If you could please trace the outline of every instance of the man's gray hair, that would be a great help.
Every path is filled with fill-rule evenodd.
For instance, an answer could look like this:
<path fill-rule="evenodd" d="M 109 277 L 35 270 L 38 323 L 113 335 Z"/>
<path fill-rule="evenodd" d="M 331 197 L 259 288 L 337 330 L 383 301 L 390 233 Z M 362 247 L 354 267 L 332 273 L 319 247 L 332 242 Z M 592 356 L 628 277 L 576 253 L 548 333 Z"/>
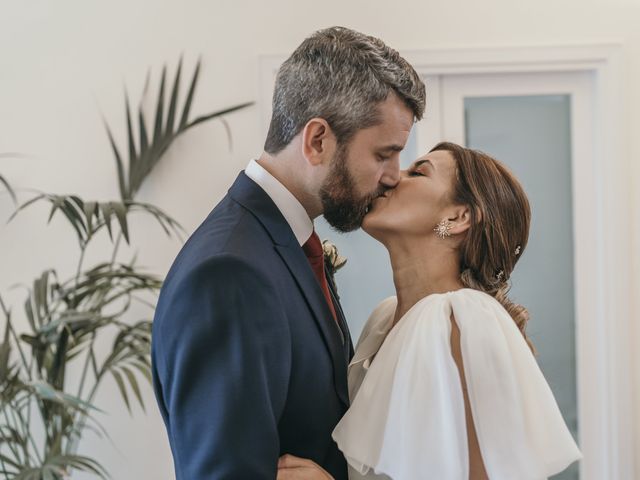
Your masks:
<path fill-rule="evenodd" d="M 376 125 L 379 121 L 378 104 L 385 100 L 390 92 L 395 92 L 413 113 L 415 121 L 421 119 L 425 108 L 425 86 L 416 71 L 398 52 L 388 47 L 379 39 L 342 27 L 332 27 L 317 32 L 305 40 L 281 66 L 277 75 L 273 99 L 273 111 L 264 150 L 273 155 L 284 149 L 312 118 L 323 118 L 328 122 L 337 139 L 339 145 L 345 145 L 358 130 Z"/>

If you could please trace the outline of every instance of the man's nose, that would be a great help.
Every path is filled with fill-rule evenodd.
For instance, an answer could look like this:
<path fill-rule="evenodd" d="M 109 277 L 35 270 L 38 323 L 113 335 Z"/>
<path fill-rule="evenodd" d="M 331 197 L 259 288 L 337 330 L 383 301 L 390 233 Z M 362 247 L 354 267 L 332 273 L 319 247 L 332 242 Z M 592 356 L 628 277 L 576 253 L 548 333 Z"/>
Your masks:
<path fill-rule="evenodd" d="M 386 162 L 383 174 L 381 178 L 381 182 L 385 187 L 390 188 L 395 188 L 400 180 L 400 157 L 398 153 Z"/>
<path fill-rule="evenodd" d="M 409 169 L 399 170 L 399 177 L 397 182 L 394 188 L 399 188 L 400 184 L 407 180 L 409 177 Z"/>

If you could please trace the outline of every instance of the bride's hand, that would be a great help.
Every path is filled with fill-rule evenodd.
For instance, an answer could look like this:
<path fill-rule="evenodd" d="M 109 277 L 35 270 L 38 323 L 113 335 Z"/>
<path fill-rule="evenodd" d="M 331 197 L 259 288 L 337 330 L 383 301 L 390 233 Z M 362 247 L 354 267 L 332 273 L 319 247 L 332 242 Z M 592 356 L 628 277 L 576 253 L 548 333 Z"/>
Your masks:
<path fill-rule="evenodd" d="M 279 458 L 278 467 L 277 480 L 334 480 L 332 476 L 313 461 L 286 454 Z"/>

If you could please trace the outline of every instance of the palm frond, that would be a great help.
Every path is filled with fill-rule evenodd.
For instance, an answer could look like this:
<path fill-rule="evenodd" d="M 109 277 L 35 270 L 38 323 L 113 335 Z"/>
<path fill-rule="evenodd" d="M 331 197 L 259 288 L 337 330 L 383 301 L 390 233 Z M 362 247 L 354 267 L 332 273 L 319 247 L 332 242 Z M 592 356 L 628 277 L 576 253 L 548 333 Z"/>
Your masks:
<path fill-rule="evenodd" d="M 80 274 L 79 281 L 71 280 L 63 283 L 59 288 L 59 295 L 64 301 L 85 312 L 91 312 L 102 311 L 119 299 L 138 291 L 144 291 L 156 293 L 162 285 L 161 279 L 156 275 L 145 273 L 139 267 L 136 271 L 129 265 L 118 263 L 114 264 L 104 262 Z"/>
<path fill-rule="evenodd" d="M 0 184 L 2 184 L 7 191 L 11 197 L 14 203 L 17 203 L 17 198 L 15 192 L 7 180 L 6 180 L 4 176 L 0 175 Z"/>
<path fill-rule="evenodd" d="M 141 382 L 152 383 L 150 352 L 152 322 L 147 319 L 131 322 L 126 320 L 134 300 L 152 308 L 163 279 L 146 271 L 133 260 L 124 263 L 116 262 L 116 256 L 121 237 L 130 245 L 133 215 L 137 212 L 153 217 L 167 235 L 183 239 L 184 230 L 177 221 L 156 206 L 132 200 L 141 186 L 177 137 L 191 128 L 213 119 L 220 118 L 231 146 L 231 131 L 224 116 L 252 105 L 244 103 L 190 119 L 202 62 L 197 62 L 190 78 L 183 79 L 183 61 L 181 56 L 174 73 L 163 67 L 154 101 L 153 115 L 146 118 L 141 105 L 147 96 L 150 74 L 146 79 L 141 102 L 132 102 L 126 90 L 124 96 L 126 143 L 120 148 L 107 121 L 103 118 L 111 150 L 115 159 L 120 199 L 116 201 L 87 201 L 76 195 L 65 195 L 36 192 L 32 198 L 18 205 L 15 192 L 5 177 L 0 174 L 0 191 L 7 189 L 17 206 L 9 221 L 33 205 L 43 203 L 48 207 L 48 222 L 61 217 L 72 227 L 81 251 L 75 276 L 62 280 L 54 270 L 46 269 L 28 285 L 24 308 L 18 312 L 26 319 L 27 329 L 23 332 L 15 332 L 11 312 L 0 299 L 0 455 L 0 477 L 15 478 L 22 480 L 60 480 L 70 477 L 74 470 L 80 470 L 105 478 L 109 477 L 106 471 L 97 461 L 76 454 L 78 443 L 87 430 L 108 437 L 107 431 L 93 415 L 102 411 L 92 402 L 105 377 L 112 377 L 128 410 L 137 402 L 144 411 L 145 405 Z M 99 233 L 108 234 L 114 243 L 110 259 L 87 268 L 83 264 L 88 243 Z M 80 362 L 81 374 L 72 394 L 65 377 L 72 362 Z M 115 332 L 110 352 L 103 353 L 96 343 L 106 329 Z M 181 100 L 181 86 L 185 79 L 186 97 Z M 21 155 L 0 153 L 0 158 Z"/>
<path fill-rule="evenodd" d="M 7 179 L 2 175 L 0 175 L 0 183 L 10 195 L 14 204 L 17 204 L 17 197 L 15 191 Z M 0 158 L 28 158 L 30 156 L 16 152 L 0 152 Z"/>
<path fill-rule="evenodd" d="M 34 380 L 26 383 L 27 385 L 39 399 L 59 404 L 67 408 L 80 411 L 86 414 L 90 410 L 102 411 L 93 405 L 81 399 L 55 388 L 55 387 L 43 380 Z"/>
<path fill-rule="evenodd" d="M 103 115 L 103 122 L 105 126 L 111 147 L 113 151 L 116 164 L 119 188 L 122 199 L 130 198 L 130 192 L 128 191 L 127 180 L 127 175 L 122 158 L 110 128 L 106 120 Z"/>
<path fill-rule="evenodd" d="M 150 352 L 151 338 L 151 322 L 144 320 L 132 326 L 123 326 L 120 332 L 115 338 L 111 352 L 101 368 L 101 372 L 111 374 L 115 380 L 127 408 L 131 414 L 131 407 L 126 385 L 128 384 L 144 412 L 145 407 L 134 369 L 141 373 L 146 379 L 150 379 L 151 366 L 148 360 Z"/>
<path fill-rule="evenodd" d="M 25 302 L 25 312 L 33 333 L 38 332 L 50 319 L 51 303 L 55 297 L 58 286 L 57 272 L 52 269 L 48 269 L 43 272 L 33 281 L 32 286 L 29 290 L 29 294 Z"/>
<path fill-rule="evenodd" d="M 166 105 L 165 95 L 167 80 L 167 66 L 163 67 L 160 79 L 160 83 L 156 100 L 151 141 L 149 141 L 148 123 L 142 110 L 142 100 L 137 112 L 138 122 L 138 130 L 137 137 L 133 130 L 134 121 L 132 117 L 128 95 L 125 92 L 125 113 L 127 129 L 127 143 L 129 156 L 128 170 L 125 170 L 123 158 L 113 137 L 112 131 L 105 120 L 105 125 L 111 146 L 114 154 L 122 201 L 132 200 L 145 180 L 166 152 L 176 138 L 194 126 L 248 107 L 254 102 L 247 102 L 228 108 L 198 117 L 192 121 L 188 121 L 196 89 L 202 62 L 199 59 L 193 72 L 184 104 L 179 112 L 179 95 L 183 61 L 181 56 L 170 89 L 168 105 Z M 180 119 L 176 126 L 176 119 L 179 113 Z"/>
<path fill-rule="evenodd" d="M 5 318 L 5 330 L 2 341 L 0 344 L 0 385 L 3 385 L 9 376 L 11 367 L 9 362 L 11 353 L 10 335 L 11 321 L 11 312 L 4 310 L 4 305 L 2 302 L 3 311 Z M 0 304 L 2 301 L 0 297 Z"/>
<path fill-rule="evenodd" d="M 110 478 L 106 470 L 97 461 L 85 456 L 69 454 L 58 455 L 47 458 L 45 462 L 42 466 L 27 468 L 20 471 L 14 480 L 59 480 L 63 478 L 68 478 L 72 469 L 75 469 L 91 473 L 105 480 Z"/>
<path fill-rule="evenodd" d="M 130 201 L 85 202 L 76 195 L 63 195 L 42 193 L 27 201 L 18 207 L 9 219 L 10 221 L 22 211 L 38 202 L 45 202 L 51 205 L 48 219 L 49 223 L 59 210 L 72 227 L 81 246 L 85 246 L 101 229 L 106 228 L 110 238 L 114 239 L 113 221 L 115 220 L 126 242 L 130 243 L 128 216 L 132 211 L 140 211 L 153 216 L 168 236 L 175 235 L 179 238 L 184 230 L 179 223 L 157 207 L 145 203 Z"/>

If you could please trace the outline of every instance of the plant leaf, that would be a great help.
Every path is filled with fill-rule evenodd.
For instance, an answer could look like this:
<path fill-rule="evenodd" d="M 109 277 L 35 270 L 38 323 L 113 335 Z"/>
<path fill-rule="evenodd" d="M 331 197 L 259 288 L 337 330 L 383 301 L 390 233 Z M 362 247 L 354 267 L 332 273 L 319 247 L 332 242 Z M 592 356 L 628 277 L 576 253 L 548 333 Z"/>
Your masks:
<path fill-rule="evenodd" d="M 152 375 L 149 366 L 143 363 L 139 362 L 133 362 L 130 364 L 137 369 L 148 381 L 151 386 L 152 382 Z"/>
<path fill-rule="evenodd" d="M 20 212 L 34 203 L 38 201 L 46 196 L 45 194 L 41 194 L 26 202 L 17 208 L 10 217 L 8 221 L 10 221 Z"/>
<path fill-rule="evenodd" d="M 105 118 L 103 116 L 103 122 L 107 131 L 108 137 L 115 157 L 117 173 L 118 177 L 118 181 L 121 197 L 124 200 L 130 198 L 130 193 L 127 187 L 127 179 L 125 171 L 123 162 L 121 156 L 114 139 L 111 130 L 108 125 Z"/>
<path fill-rule="evenodd" d="M 164 104 L 164 97 L 166 77 L 166 66 L 163 66 L 160 85 L 156 106 L 155 122 L 154 125 L 153 144 L 156 145 L 160 141 L 163 136 Z"/>
<path fill-rule="evenodd" d="M 0 453 L 0 460 L 1 460 L 7 463 L 16 468 L 21 468 L 21 465 L 7 456 Z"/>
<path fill-rule="evenodd" d="M 87 238 L 90 239 L 94 232 L 93 225 L 93 221 L 94 217 L 99 220 L 99 214 L 97 202 L 93 201 L 88 201 L 90 202 L 85 202 L 83 210 L 84 210 L 85 217 L 87 228 Z"/>
<path fill-rule="evenodd" d="M 29 296 L 25 301 L 24 306 L 27 319 L 31 327 L 33 332 L 36 332 L 38 328 L 36 325 L 33 310 L 31 303 L 31 297 Z"/>
<path fill-rule="evenodd" d="M 9 341 L 9 321 L 7 318 L 7 325 L 5 331 L 5 338 L 2 344 L 0 344 L 0 384 L 4 385 L 9 375 L 10 371 L 10 365 L 9 363 L 11 351 L 11 345 Z"/>
<path fill-rule="evenodd" d="M 169 109 L 165 131 L 165 137 L 172 135 L 174 131 L 174 124 L 178 98 L 181 73 L 183 60 L 181 55 L 178 65 L 173 86 L 170 98 Z"/>
<path fill-rule="evenodd" d="M 199 124 L 220 116 L 228 114 L 248 107 L 254 104 L 254 102 L 247 102 L 231 107 L 209 114 L 201 116 L 197 118 L 193 121 L 184 126 L 184 128 L 180 130 L 180 134 L 181 133 Z"/>
<path fill-rule="evenodd" d="M 139 167 L 137 163 L 138 157 L 136 150 L 131 117 L 129 101 L 128 95 L 125 90 L 125 109 L 126 115 L 127 133 L 129 153 L 129 166 L 130 172 L 136 172 Z"/>
<path fill-rule="evenodd" d="M 170 228 L 176 236 L 181 239 L 181 233 L 186 233 L 186 230 L 175 220 L 160 209 L 153 205 L 141 202 L 130 202 L 129 204 L 132 210 L 141 210 L 154 216 L 165 232 L 169 236 L 171 235 Z"/>
<path fill-rule="evenodd" d="M 127 408 L 127 409 L 131 415 L 131 410 L 129 401 L 124 382 L 120 373 L 116 369 L 111 369 L 111 372 L 117 384 Z"/>
<path fill-rule="evenodd" d="M 128 95 L 125 99 L 125 107 L 127 111 L 127 123 L 130 159 L 128 172 L 125 172 L 121 156 L 116 146 L 111 130 L 107 127 L 107 131 L 115 155 L 122 200 L 128 201 L 133 199 L 144 181 L 152 171 L 177 137 L 188 129 L 207 121 L 246 107 L 253 103 L 249 102 L 206 115 L 201 116 L 189 123 L 189 117 L 201 68 L 201 58 L 197 63 L 192 76 L 177 128 L 174 126 L 179 103 L 179 92 L 182 73 L 183 59 L 181 55 L 177 68 L 169 97 L 168 112 L 165 123 L 165 91 L 167 75 L 167 66 L 163 66 L 155 107 L 155 112 L 152 135 L 149 135 L 141 101 L 138 110 L 138 117 L 140 141 L 140 149 L 135 155 L 135 144 L 132 132 L 132 124 L 129 112 L 130 105 Z M 143 99 L 146 94 L 149 78 L 148 73 L 143 94 Z M 229 138 L 230 132 L 227 124 L 223 124 Z"/>
<path fill-rule="evenodd" d="M 178 128 L 178 131 L 182 131 L 188 122 L 188 118 L 190 111 L 196 88 L 201 66 L 201 59 L 199 58 L 194 71 L 190 85 Z"/>
<path fill-rule="evenodd" d="M 125 240 L 129 244 L 130 242 L 129 237 L 129 233 L 127 221 L 127 208 L 124 203 L 116 202 L 110 202 L 110 210 L 115 213 Z"/>
<path fill-rule="evenodd" d="M 142 108 L 140 105 L 138 113 L 139 128 L 140 138 L 140 156 L 145 158 L 149 150 L 149 146 L 147 129 L 145 120 Z"/>
<path fill-rule="evenodd" d="M 105 469 L 97 462 L 89 457 L 69 454 L 57 455 L 47 458 L 42 466 L 38 467 L 30 467 L 22 470 L 13 480 L 48 480 L 46 479 L 58 480 L 62 477 L 68 479 L 71 468 L 92 473 L 105 480 L 109 479 L 109 476 Z"/>
<path fill-rule="evenodd" d="M 17 204 L 17 198 L 15 193 L 8 181 L 1 175 L 0 176 L 0 182 L 5 188 L 11 197 L 15 205 L 16 202 Z"/>
<path fill-rule="evenodd" d="M 78 239 L 81 244 L 85 241 L 86 226 L 84 223 L 83 213 L 79 212 L 69 198 L 61 195 L 47 195 L 45 198 L 49 200 L 52 204 L 52 209 L 49 218 L 49 222 L 58 209 L 62 211 L 65 216 L 77 233 Z"/>
<path fill-rule="evenodd" d="M 142 410 L 146 412 L 144 403 L 138 384 L 137 380 L 133 372 L 128 368 L 122 365 L 121 369 L 125 374 L 139 403 L 140 403 Z"/>
<path fill-rule="evenodd" d="M 112 214 L 111 205 L 108 201 L 104 203 L 100 203 L 99 206 L 102 213 L 103 219 L 107 228 L 110 239 L 113 241 L 113 238 L 111 226 L 111 220 Z"/>
<path fill-rule="evenodd" d="M 39 398 L 44 400 L 48 400 L 61 405 L 86 413 L 90 410 L 95 410 L 104 413 L 103 411 L 88 402 L 59 390 L 43 380 L 34 380 L 26 383 Z"/>

